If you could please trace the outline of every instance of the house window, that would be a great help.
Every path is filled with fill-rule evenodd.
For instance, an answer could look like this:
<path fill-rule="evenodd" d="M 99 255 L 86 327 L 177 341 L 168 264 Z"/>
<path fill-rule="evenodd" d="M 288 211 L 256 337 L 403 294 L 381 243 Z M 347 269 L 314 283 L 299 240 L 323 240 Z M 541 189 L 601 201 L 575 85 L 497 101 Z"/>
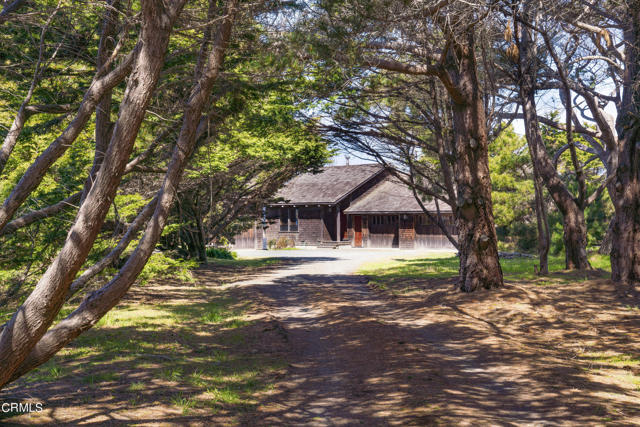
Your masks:
<path fill-rule="evenodd" d="M 289 209 L 287 208 L 281 208 L 280 211 L 280 231 L 288 231 L 288 219 Z"/>
<path fill-rule="evenodd" d="M 298 231 L 298 212 L 297 208 L 291 208 L 289 211 L 289 231 L 296 232 Z"/>
<path fill-rule="evenodd" d="M 399 216 L 395 215 L 374 215 L 372 216 L 371 217 L 371 224 L 374 225 L 394 225 L 398 223 Z"/>
<path fill-rule="evenodd" d="M 285 232 L 289 231 L 294 232 L 298 232 L 298 213 L 297 208 L 280 208 L 280 231 Z"/>

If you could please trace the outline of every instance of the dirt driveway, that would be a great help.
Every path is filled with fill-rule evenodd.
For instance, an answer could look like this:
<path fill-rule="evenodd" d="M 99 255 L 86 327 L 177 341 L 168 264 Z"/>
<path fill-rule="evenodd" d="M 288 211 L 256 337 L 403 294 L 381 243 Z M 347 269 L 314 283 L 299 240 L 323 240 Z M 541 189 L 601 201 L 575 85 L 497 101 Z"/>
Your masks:
<path fill-rule="evenodd" d="M 624 308 L 617 319 L 598 319 L 598 305 L 608 302 L 594 299 L 597 294 L 609 295 L 605 289 L 590 293 L 576 287 L 576 292 L 590 295 L 591 300 L 568 302 L 511 284 L 488 297 L 482 293 L 472 296 L 456 294 L 452 289 L 452 281 L 434 283 L 434 292 L 417 299 L 393 297 L 371 290 L 365 277 L 351 274 L 363 261 L 421 255 L 417 253 L 339 249 L 332 251 L 282 251 L 283 256 L 302 259 L 300 264 L 254 280 L 232 284 L 258 291 L 268 310 L 284 327 L 291 350 L 288 372 L 270 393 L 263 395 L 258 411 L 247 419 L 249 424 L 264 425 L 547 425 L 627 425 L 640 422 L 640 388 L 628 390 L 587 372 L 585 365 L 567 345 L 575 342 L 594 343 L 591 329 L 596 327 L 596 340 L 608 340 L 609 348 L 637 352 L 637 315 L 626 316 Z M 577 331 L 563 324 L 554 316 L 564 309 L 574 313 Z M 613 324 L 615 342 L 610 340 L 603 322 L 611 320 L 609 330 Z M 260 255 L 249 252 L 241 255 Z"/>
<path fill-rule="evenodd" d="M 363 263 L 402 258 L 424 270 L 433 257 L 417 251 L 340 249 L 334 250 L 242 251 L 241 256 L 288 258 L 275 263 L 249 267 L 214 264 L 197 270 L 195 284 L 169 280 L 133 289 L 108 322 L 84 335 L 38 371 L 4 391 L 14 399 L 46 402 L 48 411 L 2 420 L 11 424 L 197 426 L 223 425 L 300 426 L 364 425 L 369 426 L 403 425 L 506 426 L 604 425 L 619 426 L 640 425 L 640 303 L 617 296 L 611 282 L 594 272 L 588 278 L 570 273 L 554 273 L 565 279 L 549 284 L 542 278 L 524 281 L 508 280 L 502 289 L 459 294 L 452 278 L 419 274 L 408 279 L 411 292 L 401 291 L 392 281 L 384 292 L 368 282 L 373 279 L 353 274 Z"/>

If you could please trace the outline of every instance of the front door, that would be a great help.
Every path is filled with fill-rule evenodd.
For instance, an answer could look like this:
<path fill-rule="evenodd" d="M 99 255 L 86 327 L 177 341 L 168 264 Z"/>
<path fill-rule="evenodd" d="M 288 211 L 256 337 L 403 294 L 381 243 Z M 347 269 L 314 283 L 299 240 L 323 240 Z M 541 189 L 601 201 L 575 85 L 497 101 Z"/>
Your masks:
<path fill-rule="evenodd" d="M 362 247 L 362 218 L 360 215 L 356 215 L 353 217 L 354 235 L 354 246 L 357 247 Z"/>

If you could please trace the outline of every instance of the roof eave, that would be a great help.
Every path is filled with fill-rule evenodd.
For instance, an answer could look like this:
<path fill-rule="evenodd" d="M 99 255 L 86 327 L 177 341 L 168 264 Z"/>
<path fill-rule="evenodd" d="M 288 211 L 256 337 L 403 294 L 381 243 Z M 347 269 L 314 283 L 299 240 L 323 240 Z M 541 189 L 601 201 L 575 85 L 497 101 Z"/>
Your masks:
<path fill-rule="evenodd" d="M 420 210 L 419 211 L 415 210 L 400 210 L 390 211 L 374 210 L 376 211 L 368 210 L 357 210 L 351 211 L 347 209 L 343 212 L 346 214 L 356 214 L 360 215 L 365 214 L 376 215 L 381 214 L 379 215 L 396 214 L 424 214 L 424 211 Z M 440 212 L 443 213 L 451 213 L 451 211 L 446 211 L 441 209 Z M 437 210 L 432 210 L 434 211 L 429 211 L 430 213 L 437 214 Z"/>

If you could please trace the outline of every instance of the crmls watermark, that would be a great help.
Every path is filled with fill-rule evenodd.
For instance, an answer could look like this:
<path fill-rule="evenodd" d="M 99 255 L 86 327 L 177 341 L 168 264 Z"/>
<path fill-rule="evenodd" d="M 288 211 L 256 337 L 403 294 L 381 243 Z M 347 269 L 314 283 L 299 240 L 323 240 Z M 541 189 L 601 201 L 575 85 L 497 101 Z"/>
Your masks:
<path fill-rule="evenodd" d="M 43 403 L 39 402 L 3 402 L 0 406 L 0 412 L 5 414 L 10 413 L 18 414 L 19 413 L 26 413 L 43 412 Z"/>

